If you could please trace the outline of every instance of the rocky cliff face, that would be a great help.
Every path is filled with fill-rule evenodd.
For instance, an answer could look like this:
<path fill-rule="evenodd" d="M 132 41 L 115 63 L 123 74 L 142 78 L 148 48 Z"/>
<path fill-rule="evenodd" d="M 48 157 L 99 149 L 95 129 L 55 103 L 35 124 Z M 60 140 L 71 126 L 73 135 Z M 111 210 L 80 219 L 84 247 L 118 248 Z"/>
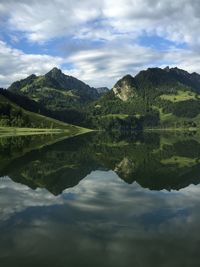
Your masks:
<path fill-rule="evenodd" d="M 112 90 L 113 90 L 114 93 L 116 97 L 120 98 L 123 101 L 127 101 L 132 98 L 136 96 L 137 96 L 136 87 L 136 83 L 134 78 L 130 75 L 127 75 L 124 77 L 116 83 Z"/>

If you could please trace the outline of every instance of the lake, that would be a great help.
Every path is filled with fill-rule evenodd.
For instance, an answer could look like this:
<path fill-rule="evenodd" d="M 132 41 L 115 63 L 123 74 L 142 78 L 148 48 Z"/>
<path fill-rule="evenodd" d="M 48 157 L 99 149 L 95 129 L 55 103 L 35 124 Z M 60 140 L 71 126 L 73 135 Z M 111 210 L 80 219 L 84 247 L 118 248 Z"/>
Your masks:
<path fill-rule="evenodd" d="M 165 133 L 161 134 L 156 133 L 137 135 L 131 137 L 93 133 L 69 139 L 59 136 L 39 136 L 0 138 L 0 266 L 4 267 L 19 266 L 46 266 L 51 267 L 74 266 L 128 267 L 132 266 L 143 267 L 155 267 L 200 266 L 200 211 L 200 137 L 196 134 Z"/>

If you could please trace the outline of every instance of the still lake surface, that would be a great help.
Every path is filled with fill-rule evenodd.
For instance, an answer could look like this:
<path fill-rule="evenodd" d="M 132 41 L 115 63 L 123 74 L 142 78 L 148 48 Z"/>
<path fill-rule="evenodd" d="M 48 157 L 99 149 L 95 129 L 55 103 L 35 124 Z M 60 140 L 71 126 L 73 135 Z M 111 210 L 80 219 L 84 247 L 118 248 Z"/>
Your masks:
<path fill-rule="evenodd" d="M 71 266 L 75 267 L 90 266 L 128 267 L 132 266 L 143 267 L 155 267 L 200 266 L 200 139 L 197 134 L 186 135 L 182 134 L 145 134 L 130 138 L 118 136 L 99 135 L 95 133 L 64 140 L 62 136 L 43 136 L 0 138 L 0 267 L 23 266 L 44 266 L 53 267 Z"/>

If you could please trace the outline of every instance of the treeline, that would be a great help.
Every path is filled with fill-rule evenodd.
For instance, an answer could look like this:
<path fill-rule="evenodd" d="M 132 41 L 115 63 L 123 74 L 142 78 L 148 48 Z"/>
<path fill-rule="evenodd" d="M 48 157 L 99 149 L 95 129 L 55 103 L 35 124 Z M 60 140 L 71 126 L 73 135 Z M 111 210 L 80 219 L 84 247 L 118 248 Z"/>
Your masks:
<path fill-rule="evenodd" d="M 12 102 L 16 104 L 20 107 L 26 110 L 49 117 L 68 123 L 72 124 L 83 125 L 85 120 L 86 116 L 85 112 L 75 109 L 71 108 L 67 109 L 64 109 L 60 111 L 46 109 L 42 104 L 36 102 L 36 101 L 32 100 L 27 97 L 20 94 L 16 94 L 12 92 L 2 88 L 0 88 L 0 94 Z"/>
<path fill-rule="evenodd" d="M 160 121 L 159 112 L 151 110 L 152 111 L 148 112 L 144 115 L 139 117 L 132 115 L 125 115 L 125 116 L 118 114 L 110 114 L 103 116 L 88 116 L 86 121 L 83 122 L 90 128 L 102 130 L 105 130 L 109 132 L 120 132 L 122 133 L 127 132 L 131 132 L 140 131 L 145 127 L 153 127 L 158 126 Z"/>
<path fill-rule="evenodd" d="M 200 101 L 198 100 L 192 100 L 194 99 L 183 101 L 177 102 L 173 102 L 166 100 L 161 100 L 157 99 L 155 103 L 158 107 L 162 108 L 163 112 L 166 113 L 171 113 L 178 117 L 187 118 L 193 118 L 200 114 Z"/>
<path fill-rule="evenodd" d="M 29 116 L 25 114 L 24 113 L 21 108 L 15 108 L 8 103 L 0 103 L 0 126 L 3 127 L 31 127 L 35 126 L 31 123 Z"/>
<path fill-rule="evenodd" d="M 87 107 L 87 113 L 89 113 L 93 116 L 99 115 L 116 114 L 124 114 L 135 115 L 139 113 L 139 114 L 144 115 L 146 112 L 147 108 L 147 104 L 145 100 L 141 97 L 136 97 L 135 99 L 131 99 L 131 101 L 124 102 L 118 98 L 116 98 L 112 90 L 105 95 L 98 100 L 99 101 L 94 102 Z"/>

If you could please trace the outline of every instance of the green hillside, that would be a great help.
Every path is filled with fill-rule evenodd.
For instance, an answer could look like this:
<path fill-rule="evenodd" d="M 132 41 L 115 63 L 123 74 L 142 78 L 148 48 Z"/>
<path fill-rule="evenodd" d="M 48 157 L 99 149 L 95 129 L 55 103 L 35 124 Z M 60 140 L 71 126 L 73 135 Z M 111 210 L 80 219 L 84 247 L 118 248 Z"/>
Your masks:
<path fill-rule="evenodd" d="M 50 133 L 54 133 L 63 132 L 67 135 L 71 136 L 79 134 L 85 132 L 90 131 L 87 129 L 79 127 L 69 124 L 38 114 L 28 111 L 20 107 L 6 98 L 0 94 L 0 134 L 7 135 L 14 133 L 20 135 Z"/>
<path fill-rule="evenodd" d="M 160 95 L 160 98 L 163 100 L 171 101 L 172 102 L 176 102 L 185 101 L 193 99 L 194 100 L 199 98 L 199 95 L 197 95 L 193 92 L 189 91 L 183 91 L 179 90 L 175 93 L 177 94 L 166 94 Z"/>

